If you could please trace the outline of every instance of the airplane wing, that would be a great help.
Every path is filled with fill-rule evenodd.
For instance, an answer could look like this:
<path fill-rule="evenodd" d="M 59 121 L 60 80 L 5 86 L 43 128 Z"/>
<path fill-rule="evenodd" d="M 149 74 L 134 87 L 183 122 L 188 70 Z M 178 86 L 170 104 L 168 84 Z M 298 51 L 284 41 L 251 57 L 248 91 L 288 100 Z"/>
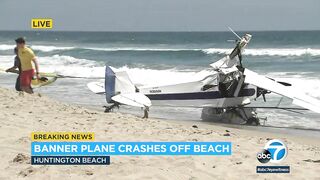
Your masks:
<path fill-rule="evenodd" d="M 151 102 L 149 98 L 143 94 L 141 93 L 129 93 L 127 94 L 122 94 L 116 95 L 111 98 L 114 101 L 119 102 L 119 103 L 128 105 L 138 107 L 149 107 L 151 106 Z"/>
<path fill-rule="evenodd" d="M 104 82 L 91 82 L 87 84 L 87 86 L 89 89 L 91 91 L 96 94 L 105 94 L 105 91 Z"/>
<path fill-rule="evenodd" d="M 320 113 L 320 101 L 314 98 L 309 96 L 302 92 L 298 91 L 293 87 L 289 86 L 286 86 L 282 84 L 272 80 L 264 76 L 258 74 L 248 69 L 245 69 L 244 72 L 245 78 L 245 82 L 270 91 L 275 93 L 289 98 L 293 100 L 293 104 L 300 106 L 315 112 Z"/>

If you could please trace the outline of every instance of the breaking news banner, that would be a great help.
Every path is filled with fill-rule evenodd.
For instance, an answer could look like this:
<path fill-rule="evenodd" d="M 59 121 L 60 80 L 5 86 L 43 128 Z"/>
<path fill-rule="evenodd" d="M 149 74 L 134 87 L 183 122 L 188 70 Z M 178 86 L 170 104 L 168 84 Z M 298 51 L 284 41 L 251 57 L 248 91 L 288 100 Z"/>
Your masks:
<path fill-rule="evenodd" d="M 165 156 L 188 155 L 201 155 L 224 156 L 232 154 L 232 146 L 231 142 L 92 142 L 94 139 L 94 133 L 74 132 L 39 132 L 35 133 L 32 133 L 31 152 L 31 164 L 34 165 L 110 165 L 110 156 Z"/>
<path fill-rule="evenodd" d="M 110 163 L 110 156 L 31 156 L 31 164 L 34 165 L 109 165 Z"/>
<path fill-rule="evenodd" d="M 231 155 L 231 142 L 32 142 L 31 147 L 31 151 L 32 155 L 37 156 L 46 155 L 44 156 L 61 155 L 84 155 L 88 156 L 101 155 L 155 155 L 224 155 Z"/>
<path fill-rule="evenodd" d="M 31 135 L 31 140 L 34 141 L 74 141 L 94 141 L 95 137 L 93 132 L 32 132 Z"/>
<path fill-rule="evenodd" d="M 42 154 L 41 156 L 35 156 L 31 155 L 31 164 L 34 165 L 109 165 L 110 163 L 110 156 L 73 156 L 69 155 L 65 156 L 47 156 Z M 31 135 L 31 140 L 34 142 L 73 142 L 82 141 L 80 142 L 87 141 L 94 141 L 95 137 L 93 132 L 32 132 Z"/>

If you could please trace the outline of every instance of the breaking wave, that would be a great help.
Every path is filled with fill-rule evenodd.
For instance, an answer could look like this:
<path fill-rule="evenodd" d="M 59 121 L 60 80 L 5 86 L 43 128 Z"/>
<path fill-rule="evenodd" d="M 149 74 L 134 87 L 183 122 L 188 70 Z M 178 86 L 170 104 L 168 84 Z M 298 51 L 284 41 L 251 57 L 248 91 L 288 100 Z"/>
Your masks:
<path fill-rule="evenodd" d="M 125 48 L 121 47 L 117 47 L 113 48 L 82 48 L 85 49 L 100 51 L 131 51 L 151 51 L 158 52 L 156 51 L 163 52 L 171 52 L 188 51 L 202 51 L 202 49 L 187 49 L 171 48 L 173 49 L 167 48 L 139 48 L 129 47 Z"/>
<path fill-rule="evenodd" d="M 54 72 L 58 74 L 69 76 L 75 76 L 93 78 L 99 78 L 104 79 L 105 67 L 96 61 L 92 60 L 75 58 L 71 56 L 54 55 L 50 56 L 39 57 L 40 69 L 43 72 Z M 132 77 L 132 81 L 139 84 L 153 84 L 156 82 L 162 84 L 174 83 L 184 81 L 190 81 L 196 79 L 205 75 L 208 71 L 195 72 L 195 71 L 182 72 L 174 68 L 162 70 L 151 69 L 145 68 L 130 68 L 127 66 L 122 66 L 114 69 L 121 71 L 127 71 L 130 76 Z M 13 63 L 14 56 L 0 56 L 0 67 L 3 68 L 11 67 Z"/>
<path fill-rule="evenodd" d="M 305 55 L 316 56 L 320 56 L 320 49 L 310 49 L 312 48 L 300 49 L 295 48 L 289 49 L 278 49 L 264 48 L 260 48 L 258 49 L 246 49 L 243 54 L 245 55 L 256 56 L 301 56 Z M 189 51 L 198 52 L 202 52 L 209 55 L 212 54 L 228 54 L 232 52 L 232 49 L 223 48 L 219 48 L 197 49 L 178 49 L 172 48 L 174 49 L 153 48 L 84 48 L 87 49 L 101 51 L 146 51 L 163 52 L 167 51 L 168 52 L 191 52 Z"/>
<path fill-rule="evenodd" d="M 310 49 L 312 48 L 300 49 L 295 48 L 289 49 L 282 49 L 260 48 L 258 49 L 245 49 L 244 54 L 243 52 L 244 55 L 259 56 L 300 56 L 307 55 L 316 56 L 320 56 L 320 49 Z M 214 48 L 204 49 L 203 51 L 208 54 L 226 54 L 230 53 L 232 49 L 224 49 Z"/>
<path fill-rule="evenodd" d="M 76 50 L 84 50 L 101 51 L 112 52 L 125 51 L 129 51 L 136 52 L 134 51 L 145 52 L 201 52 L 208 55 L 221 54 L 228 54 L 233 50 L 226 48 L 209 48 L 199 49 L 177 48 L 159 48 L 137 47 L 113 47 L 109 48 L 97 47 L 87 47 L 65 46 L 53 46 L 37 45 L 33 45 L 30 47 L 34 50 L 45 52 Z M 256 56 L 303 56 L 307 55 L 312 56 L 320 56 L 320 49 L 304 48 L 254 48 L 250 49 L 250 48 L 244 51 L 243 55 Z M 14 45 L 2 44 L 0 46 L 0 50 L 4 51 L 11 50 L 16 46 Z"/>
<path fill-rule="evenodd" d="M 40 67 L 41 71 L 46 72 L 53 72 L 64 75 L 69 76 L 75 76 L 100 78 L 103 79 L 104 77 L 105 66 L 100 63 L 96 61 L 92 60 L 75 58 L 71 56 L 54 55 L 52 56 L 39 57 Z M 181 82 L 186 82 L 200 79 L 210 74 L 210 70 L 194 71 L 183 71 L 174 68 L 161 70 L 144 68 L 136 67 L 134 68 L 126 66 L 125 66 L 115 68 L 120 71 L 127 71 L 131 78 L 134 83 L 138 84 L 151 85 L 156 83 L 159 84 L 169 84 Z M 320 81 L 319 76 L 315 77 L 311 75 L 306 72 L 271 72 L 261 75 L 266 75 L 280 81 L 283 81 L 291 83 L 296 87 L 304 91 L 310 95 L 315 97 L 320 98 Z M 13 62 L 13 56 L 0 56 L 0 67 L 2 68 L 11 67 Z"/>
<path fill-rule="evenodd" d="M 56 51 L 61 50 L 68 50 L 75 49 L 75 47 L 64 47 L 50 46 L 46 46 L 34 45 L 30 47 L 32 48 L 32 49 L 41 51 L 46 52 Z"/>

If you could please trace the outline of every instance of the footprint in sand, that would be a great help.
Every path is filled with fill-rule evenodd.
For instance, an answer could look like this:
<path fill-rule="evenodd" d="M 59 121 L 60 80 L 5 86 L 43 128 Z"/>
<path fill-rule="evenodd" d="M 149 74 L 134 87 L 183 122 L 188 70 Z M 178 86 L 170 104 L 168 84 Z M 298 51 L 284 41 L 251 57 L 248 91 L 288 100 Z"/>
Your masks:
<path fill-rule="evenodd" d="M 13 163 L 17 163 L 21 164 L 23 163 L 30 164 L 31 160 L 30 157 L 21 153 L 20 153 L 16 155 L 12 161 Z"/>
<path fill-rule="evenodd" d="M 23 137 L 19 138 L 16 142 L 19 144 L 24 143 L 29 143 L 30 141 L 29 137 Z"/>
<path fill-rule="evenodd" d="M 35 168 L 34 168 L 31 166 L 23 170 L 18 173 L 19 176 L 26 177 L 30 175 L 35 172 Z"/>
<path fill-rule="evenodd" d="M 89 170 L 87 170 L 86 169 L 85 174 L 89 176 L 94 174 L 93 171 Z"/>
<path fill-rule="evenodd" d="M 320 163 L 320 159 L 318 160 L 307 159 L 302 161 L 315 163 Z"/>

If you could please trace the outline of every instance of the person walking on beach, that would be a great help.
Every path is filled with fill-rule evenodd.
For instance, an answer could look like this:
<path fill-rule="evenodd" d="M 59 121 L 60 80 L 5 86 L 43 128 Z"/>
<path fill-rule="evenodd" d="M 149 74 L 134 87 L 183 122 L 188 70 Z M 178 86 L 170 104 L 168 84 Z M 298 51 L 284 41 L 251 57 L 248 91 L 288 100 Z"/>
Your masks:
<path fill-rule="evenodd" d="M 20 81 L 21 67 L 20 60 L 18 56 L 18 49 L 16 46 L 14 49 L 15 56 L 16 55 L 14 59 L 14 66 L 6 70 L 6 72 L 10 72 L 17 73 L 18 75 L 17 80 L 16 78 L 15 88 L 17 91 L 21 91 L 20 85 Z M 19 70 L 16 70 L 17 69 Z"/>
<path fill-rule="evenodd" d="M 18 51 L 18 56 L 20 60 L 21 68 L 20 81 L 20 85 L 21 91 L 31 94 L 33 93 L 33 91 L 31 87 L 31 82 L 35 72 L 33 67 L 32 62 L 34 63 L 36 71 L 36 75 L 37 79 L 40 79 L 39 72 L 39 67 L 38 62 L 34 53 L 30 48 L 26 47 L 26 43 L 24 38 L 22 37 L 15 39 L 17 45 Z"/>

